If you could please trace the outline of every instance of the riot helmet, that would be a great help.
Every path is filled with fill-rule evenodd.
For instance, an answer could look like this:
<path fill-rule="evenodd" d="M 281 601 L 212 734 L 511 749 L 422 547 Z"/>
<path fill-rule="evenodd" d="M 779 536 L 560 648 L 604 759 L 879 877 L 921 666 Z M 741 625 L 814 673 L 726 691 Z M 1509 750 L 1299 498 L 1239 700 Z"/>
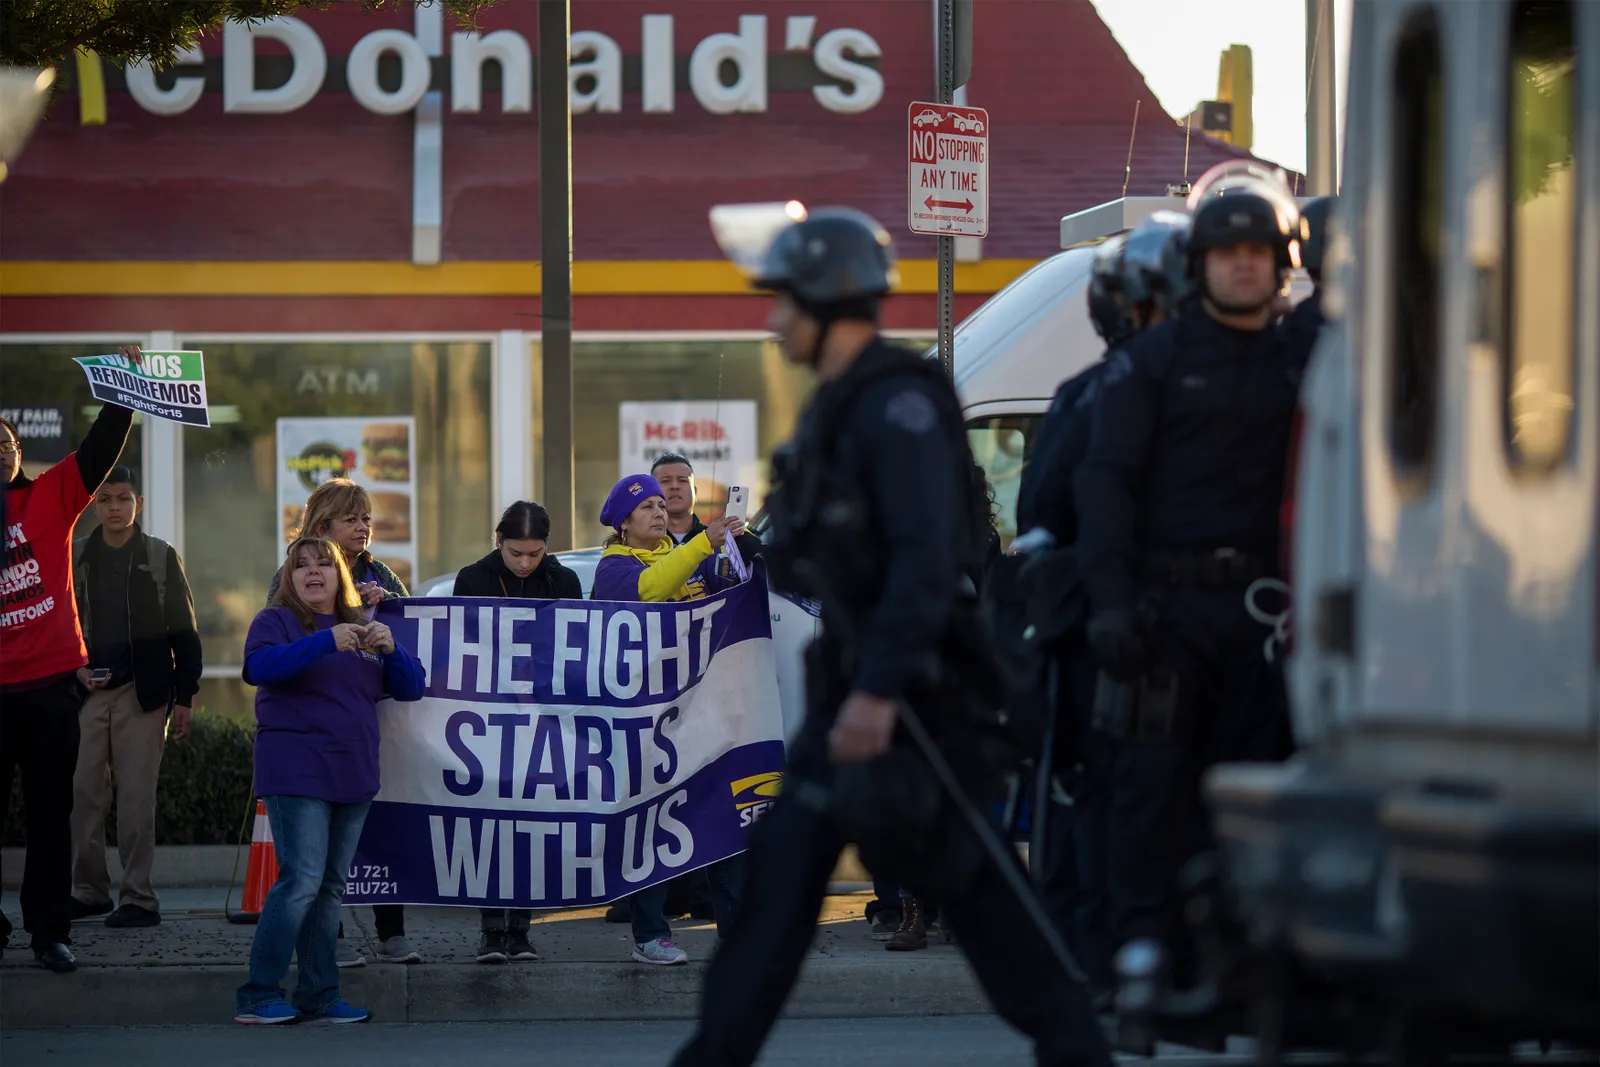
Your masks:
<path fill-rule="evenodd" d="M 1126 297 L 1123 267 L 1123 254 L 1127 240 L 1127 234 L 1115 234 L 1096 247 L 1091 264 L 1087 295 L 1089 315 L 1097 332 L 1110 347 L 1120 344 L 1137 331 L 1138 325 L 1133 316 L 1132 306 Z"/>
<path fill-rule="evenodd" d="M 819 364 L 827 335 L 834 324 L 849 320 L 875 323 L 879 303 L 899 281 L 893 244 L 888 232 L 872 217 L 851 208 L 832 207 L 809 211 L 796 200 L 783 204 L 722 205 L 711 208 L 710 219 L 718 244 L 756 288 L 786 295 L 801 314 L 819 324 L 807 352 L 787 352 L 816 368 Z"/>
<path fill-rule="evenodd" d="M 1298 241 L 1301 231 L 1299 210 L 1282 171 L 1253 160 L 1234 160 L 1210 169 L 1192 189 L 1187 202 L 1193 213 L 1189 243 L 1192 267 L 1206 249 L 1248 242 L 1265 244 L 1275 249 L 1280 267 L 1286 270 L 1298 266 Z"/>
<path fill-rule="evenodd" d="M 1136 312 L 1144 304 L 1151 304 L 1166 319 L 1172 318 L 1194 291 L 1187 260 L 1191 221 L 1187 215 L 1174 211 L 1158 211 L 1136 226 L 1127 237 L 1123 253 L 1123 290 L 1128 306 Z M 1141 316 L 1144 325 L 1149 320 Z"/>
<path fill-rule="evenodd" d="M 1324 196 L 1310 200 L 1300 208 L 1302 222 L 1300 245 L 1300 261 L 1314 283 L 1320 283 L 1324 255 L 1328 240 L 1327 231 L 1331 214 L 1336 208 L 1337 198 L 1333 196 Z"/>
<path fill-rule="evenodd" d="M 868 215 L 850 208 L 824 208 L 813 212 L 777 233 L 754 280 L 755 287 L 790 294 L 796 303 L 819 319 L 842 317 L 831 313 L 844 305 L 873 305 L 890 291 L 897 277 L 892 240 L 886 230 Z"/>
<path fill-rule="evenodd" d="M 1261 183 L 1267 186 L 1281 189 L 1284 195 L 1288 196 L 1290 192 L 1287 174 L 1280 168 L 1256 159 L 1236 159 L 1222 162 L 1208 169 L 1192 186 L 1186 198 L 1186 207 L 1192 212 L 1197 209 L 1201 202 L 1221 189 L 1242 184 Z"/>

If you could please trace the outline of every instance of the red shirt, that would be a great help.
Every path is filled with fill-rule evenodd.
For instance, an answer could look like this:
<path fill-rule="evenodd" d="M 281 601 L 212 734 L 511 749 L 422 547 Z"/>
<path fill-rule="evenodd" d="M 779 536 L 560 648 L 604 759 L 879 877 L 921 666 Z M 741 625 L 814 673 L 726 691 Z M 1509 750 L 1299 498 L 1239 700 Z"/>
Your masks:
<path fill-rule="evenodd" d="M 77 520 L 93 498 L 84 487 L 76 455 L 69 455 L 28 485 L 5 489 L 4 571 L 0 571 L 0 687 L 55 678 L 87 665 L 88 659 L 73 592 L 71 558 L 72 533 Z"/>

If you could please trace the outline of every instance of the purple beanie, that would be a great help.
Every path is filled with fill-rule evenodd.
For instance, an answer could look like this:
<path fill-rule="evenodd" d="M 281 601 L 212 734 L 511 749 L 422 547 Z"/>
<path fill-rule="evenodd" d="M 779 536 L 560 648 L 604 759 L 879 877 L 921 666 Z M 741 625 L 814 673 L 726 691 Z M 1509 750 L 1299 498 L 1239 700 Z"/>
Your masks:
<path fill-rule="evenodd" d="M 609 493 L 600 512 L 601 523 L 620 532 L 622 524 L 640 503 L 652 496 L 665 496 L 657 479 L 648 474 L 636 474 L 623 477 Z"/>

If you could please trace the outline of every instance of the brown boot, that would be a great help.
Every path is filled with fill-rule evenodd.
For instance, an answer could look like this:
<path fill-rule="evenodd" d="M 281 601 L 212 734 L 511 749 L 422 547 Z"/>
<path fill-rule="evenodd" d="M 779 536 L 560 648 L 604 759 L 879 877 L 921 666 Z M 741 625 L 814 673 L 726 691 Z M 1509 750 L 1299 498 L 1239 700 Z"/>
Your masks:
<path fill-rule="evenodd" d="M 904 898 L 902 902 L 902 921 L 899 928 L 886 944 L 886 949 L 893 951 L 911 951 L 925 949 L 928 945 L 921 902 L 913 898 Z"/>

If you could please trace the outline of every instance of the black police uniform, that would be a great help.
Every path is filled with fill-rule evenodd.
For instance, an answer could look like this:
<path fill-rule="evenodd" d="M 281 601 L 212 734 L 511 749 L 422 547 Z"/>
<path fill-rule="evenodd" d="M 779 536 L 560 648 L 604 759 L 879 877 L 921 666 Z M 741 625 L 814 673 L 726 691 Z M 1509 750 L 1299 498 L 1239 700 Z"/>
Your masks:
<path fill-rule="evenodd" d="M 935 365 L 876 340 L 839 379 L 822 383 L 810 401 L 768 504 L 774 522 L 766 551 L 776 582 L 796 581 L 823 599 L 823 636 L 808 652 L 808 716 L 790 751 L 782 797 L 751 832 L 746 896 L 762 906 L 742 910 L 708 968 L 698 1031 L 674 1061 L 681 1067 L 742 1067 L 754 1061 L 801 968 L 836 859 L 853 837 L 871 869 L 941 903 L 945 917 L 999 1015 L 1035 1039 L 1039 1064 L 1109 1065 L 1110 1056 L 1083 989 L 1072 984 L 1038 936 L 1018 930 L 1016 898 L 931 778 L 900 727 L 890 754 L 865 764 L 834 766 L 827 756 L 827 736 L 843 698 L 853 689 L 907 701 L 918 713 L 980 805 L 999 793 L 999 773 L 983 758 L 984 740 L 962 721 L 969 706 L 958 661 L 975 640 L 973 599 L 960 578 L 981 561 L 986 531 L 976 529 L 969 452 L 955 394 Z"/>
<path fill-rule="evenodd" d="M 1111 947 L 1107 941 L 1104 855 L 1106 746 L 1102 739 L 1090 735 L 1088 713 L 1092 699 L 1095 665 L 1080 645 L 1057 649 L 1060 684 L 1059 713 L 1064 745 L 1057 747 L 1058 765 L 1073 768 L 1065 777 L 1073 804 L 1052 809 L 1040 874 L 1040 892 L 1048 911 L 1092 981 L 1105 988 L 1111 981 Z M 1078 537 L 1078 515 L 1073 491 L 1074 474 L 1088 452 L 1093 407 L 1108 363 L 1101 361 L 1063 383 L 1052 400 L 1018 493 L 1018 529 L 1046 528 L 1059 548 L 1071 547 Z"/>
<path fill-rule="evenodd" d="M 1279 511 L 1303 355 L 1278 325 L 1257 332 L 1229 328 L 1194 305 L 1177 318 L 1142 333 L 1111 358 L 1093 415 L 1089 452 L 1076 477 L 1082 560 L 1094 615 L 1126 631 L 1144 613 L 1141 662 L 1101 663 L 1126 682 L 1139 676 L 1166 686 L 1170 702 L 1154 697 L 1140 707 L 1149 715 L 1123 732 L 1110 770 L 1109 869 L 1115 938 L 1119 944 L 1138 937 L 1165 938 L 1175 925 L 1174 890 L 1179 866 L 1205 838 L 1197 781 L 1202 768 L 1219 760 L 1278 760 L 1292 748 L 1282 674 L 1263 655 L 1269 630 L 1246 613 L 1245 592 L 1252 580 L 1273 574 L 1278 556 Z"/>
<path fill-rule="evenodd" d="M 1284 319 L 1284 324 L 1293 345 L 1307 352 L 1313 347 L 1324 323 L 1322 273 L 1327 243 L 1327 231 L 1331 216 L 1337 202 L 1336 197 L 1326 196 L 1313 199 L 1301 207 L 1301 216 L 1305 225 L 1305 237 L 1300 241 L 1301 262 L 1315 285 L 1313 293 L 1306 299 L 1297 304 Z"/>
<path fill-rule="evenodd" d="M 1057 545 L 1071 544 L 1077 538 L 1077 517 L 1072 484 L 1073 472 L 1087 450 L 1088 432 L 1088 411 L 1095 398 L 1106 364 L 1102 360 L 1063 382 L 1059 387 L 1041 424 L 1031 457 L 1023 472 L 1017 499 L 1017 529 L 1023 533 L 1040 526 L 1050 531 Z"/>

